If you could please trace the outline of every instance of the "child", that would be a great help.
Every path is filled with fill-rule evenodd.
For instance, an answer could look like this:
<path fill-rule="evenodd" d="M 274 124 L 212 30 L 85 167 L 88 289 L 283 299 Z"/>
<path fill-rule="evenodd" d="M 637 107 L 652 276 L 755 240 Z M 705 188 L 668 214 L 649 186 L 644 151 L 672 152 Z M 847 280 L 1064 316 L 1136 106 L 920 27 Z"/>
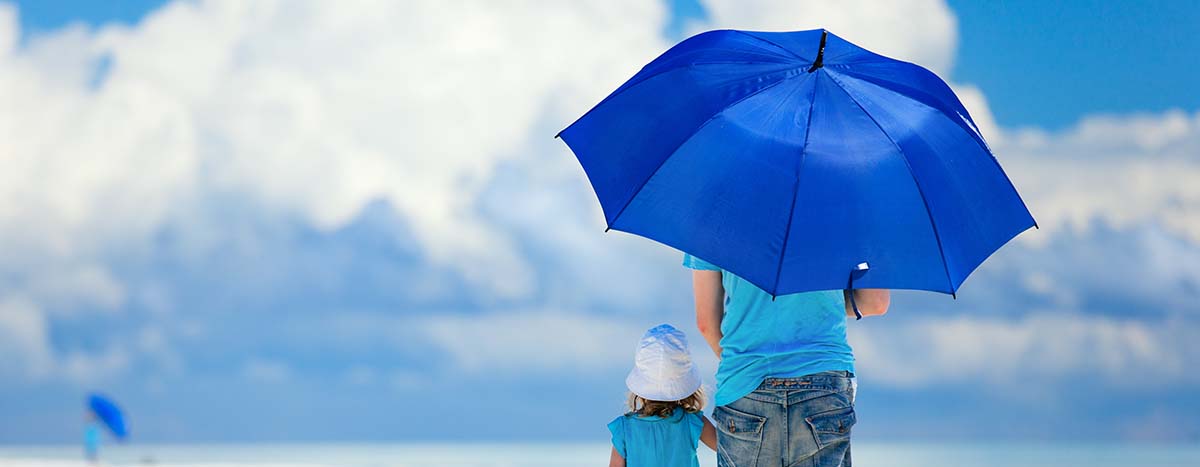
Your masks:
<path fill-rule="evenodd" d="M 716 450 L 716 429 L 701 412 L 704 402 L 699 375 L 692 363 L 685 335 L 674 327 L 664 324 L 647 331 L 640 341 L 635 357 L 635 366 L 626 379 L 626 384 L 630 391 L 629 412 L 607 424 L 612 434 L 613 448 L 610 459 L 610 467 L 698 467 L 697 450 L 699 440 L 712 449 Z"/>

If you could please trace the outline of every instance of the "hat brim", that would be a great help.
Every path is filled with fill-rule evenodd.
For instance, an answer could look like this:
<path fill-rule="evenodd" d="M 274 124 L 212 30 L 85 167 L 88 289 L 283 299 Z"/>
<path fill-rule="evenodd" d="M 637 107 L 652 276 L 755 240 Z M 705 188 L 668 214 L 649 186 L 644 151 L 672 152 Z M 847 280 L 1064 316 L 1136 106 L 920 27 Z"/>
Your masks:
<path fill-rule="evenodd" d="M 626 378 L 626 386 L 634 394 L 648 400 L 661 401 L 677 401 L 689 397 L 701 388 L 702 382 L 694 366 L 682 377 L 667 381 L 660 381 L 641 371 L 636 366 Z"/>

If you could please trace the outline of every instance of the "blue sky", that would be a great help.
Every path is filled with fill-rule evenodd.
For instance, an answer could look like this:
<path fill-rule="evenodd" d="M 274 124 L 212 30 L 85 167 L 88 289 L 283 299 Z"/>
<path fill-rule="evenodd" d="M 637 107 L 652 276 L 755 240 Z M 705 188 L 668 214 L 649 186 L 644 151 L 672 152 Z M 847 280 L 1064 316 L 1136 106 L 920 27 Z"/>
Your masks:
<path fill-rule="evenodd" d="M 519 4 L 451 13 L 419 2 L 369 9 L 300 1 L 283 8 L 234 2 L 16 2 L 18 33 L 0 19 L 0 98 L 13 102 L 0 116 L 17 130 L 0 160 L 14 176 L 1 179 L 0 242 L 12 246 L 0 260 L 0 355 L 0 443 L 69 442 L 77 439 L 82 393 L 101 388 L 126 404 L 138 442 L 331 440 L 604 439 L 603 424 L 620 411 L 628 354 L 641 330 L 664 321 L 691 330 L 689 280 L 676 252 L 624 234 L 606 234 L 594 198 L 569 152 L 549 137 L 686 31 L 717 27 L 769 28 L 780 22 L 808 25 L 815 15 L 850 19 L 838 34 L 883 46 L 920 63 L 939 63 L 976 118 L 995 120 L 984 132 L 1042 227 L 1006 247 L 970 277 L 955 300 L 935 294 L 900 292 L 888 317 L 851 324 L 861 378 L 859 436 L 872 439 L 1197 441 L 1200 437 L 1200 379 L 1187 370 L 1200 351 L 1192 337 L 1200 328 L 1200 194 L 1200 93 L 1196 93 L 1199 7 L 1186 2 L 893 2 L 896 18 L 917 10 L 929 13 L 899 23 L 857 14 L 854 7 L 763 0 L 743 8 L 723 0 L 674 0 L 666 10 L 651 2 L 564 3 L 536 13 Z M 469 46 L 483 30 L 498 48 Z M 487 83 L 472 78 L 480 67 L 497 71 Z M 716 364 L 694 344 L 702 369 Z"/>
<path fill-rule="evenodd" d="M 1046 3 L 1034 1 L 977 2 L 953 0 L 949 3 L 958 16 L 961 42 L 953 77 L 958 80 L 975 83 L 993 98 L 992 109 L 999 124 L 1010 126 L 1029 125 L 1058 129 L 1075 122 L 1083 115 L 1097 113 L 1157 112 L 1173 108 L 1195 109 L 1200 106 L 1200 95 L 1193 83 L 1200 81 L 1200 67 L 1188 64 L 1188 57 L 1200 54 L 1200 39 L 1189 31 L 1200 22 L 1200 9 L 1194 3 L 1164 0 L 1139 2 L 1076 1 Z"/>

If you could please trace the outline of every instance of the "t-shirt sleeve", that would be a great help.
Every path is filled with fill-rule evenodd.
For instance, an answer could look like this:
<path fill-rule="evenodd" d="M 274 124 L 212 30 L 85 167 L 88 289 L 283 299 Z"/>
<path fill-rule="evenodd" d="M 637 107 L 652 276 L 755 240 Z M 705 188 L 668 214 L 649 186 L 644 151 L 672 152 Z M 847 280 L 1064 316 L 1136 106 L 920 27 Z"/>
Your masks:
<path fill-rule="evenodd" d="M 612 445 L 623 458 L 627 458 L 625 442 L 625 416 L 619 416 L 607 425 L 608 428 L 612 436 Z"/>
<path fill-rule="evenodd" d="M 683 266 L 690 269 L 697 270 L 703 270 L 720 271 L 720 268 L 706 261 L 686 253 L 684 253 L 683 260 Z"/>
<path fill-rule="evenodd" d="M 701 435 L 702 435 L 704 423 L 704 416 L 699 412 L 694 413 L 688 413 L 686 417 L 690 431 L 690 440 L 694 448 L 698 448 Z"/>

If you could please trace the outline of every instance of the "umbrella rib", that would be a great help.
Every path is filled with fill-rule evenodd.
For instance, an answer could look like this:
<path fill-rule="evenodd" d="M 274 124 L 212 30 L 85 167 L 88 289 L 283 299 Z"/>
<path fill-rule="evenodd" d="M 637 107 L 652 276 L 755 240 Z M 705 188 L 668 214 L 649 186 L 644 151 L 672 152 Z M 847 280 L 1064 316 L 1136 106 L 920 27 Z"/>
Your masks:
<path fill-rule="evenodd" d="M 969 117 L 969 112 L 965 119 L 960 116 L 959 120 L 951 120 L 947 112 L 921 100 L 865 78 L 865 77 L 851 70 L 846 70 L 845 73 L 868 84 L 891 92 L 900 97 L 937 111 L 937 114 L 953 121 L 957 127 L 963 130 L 991 158 L 997 169 L 1004 177 L 1012 191 L 1017 192 L 1015 186 L 984 139 L 976 124 Z M 956 122 L 966 120 L 974 130 L 974 134 Z M 1028 207 L 1023 200 L 1018 197 L 1023 207 L 1029 212 Z M 1033 221 L 1034 227 L 1038 228 L 1037 222 L 1030 212 L 1030 217 Z M 912 88 L 904 83 L 890 82 L 896 85 Z M 963 111 L 967 111 L 964 106 Z"/>
<path fill-rule="evenodd" d="M 883 56 L 862 48 L 856 49 L 852 48 L 832 57 L 826 57 L 827 61 L 840 59 L 840 58 L 852 55 L 858 52 L 865 52 L 869 55 L 852 61 L 841 62 L 835 63 L 838 65 L 850 65 L 878 61 L 877 57 L 889 60 L 905 63 L 909 63 Z M 827 66 L 834 64 L 827 64 Z"/>
<path fill-rule="evenodd" d="M 637 78 L 637 73 L 614 92 L 602 100 L 565 128 L 556 134 L 554 138 L 559 138 L 565 132 L 577 123 L 582 120 L 609 101 L 619 96 L 629 90 L 646 82 L 671 72 L 690 67 L 713 65 L 734 64 L 777 64 L 781 65 L 780 69 L 774 71 L 786 70 L 791 68 L 795 65 L 782 62 L 762 61 L 747 60 L 745 61 L 715 62 L 691 62 L 670 67 L 658 71 L 633 82 L 633 78 Z"/>
<path fill-rule="evenodd" d="M 944 107 L 953 107 L 952 103 L 946 102 L 934 95 L 921 89 L 915 88 L 904 82 L 886 80 L 850 69 L 844 69 L 842 73 L 871 85 L 895 94 L 903 98 L 917 103 L 923 106 L 931 108 L 948 117 L 949 111 L 958 114 L 959 119 L 953 119 L 954 124 L 961 128 L 966 124 L 969 128 L 963 128 L 974 141 L 988 153 L 992 153 L 983 139 L 982 134 L 964 106 L 959 102 L 962 111 L 961 115 L 958 109 L 952 108 L 944 109 L 918 98 L 914 97 L 912 93 L 920 93 Z M 918 66 L 902 62 L 917 68 Z"/>
<path fill-rule="evenodd" d="M 782 267 L 786 254 L 786 249 L 788 245 L 790 237 L 790 230 L 792 225 L 801 177 L 803 164 L 806 159 L 807 146 L 811 129 L 812 116 L 815 100 L 815 93 L 817 84 L 815 80 L 812 84 L 812 90 L 810 93 L 810 106 L 808 111 L 805 136 L 800 153 L 800 162 L 797 167 L 796 176 L 796 180 L 793 188 L 791 208 L 785 231 L 784 239 L 777 268 L 777 272 L 775 282 L 771 292 L 773 299 L 778 291 L 779 283 L 781 276 Z M 817 80 L 817 75 L 813 75 L 813 79 Z"/>
<path fill-rule="evenodd" d="M 682 141 L 670 152 L 663 159 L 631 195 L 617 213 L 608 224 L 606 231 L 612 228 L 626 209 L 631 203 L 640 193 L 645 186 L 658 172 L 664 166 L 666 162 L 676 154 L 678 150 L 706 127 L 710 123 L 729 109 L 752 97 L 761 93 L 799 75 L 785 76 L 775 82 L 763 87 L 744 96 L 717 111 L 701 124 L 689 135 Z"/>
<path fill-rule="evenodd" d="M 898 151 L 914 183 L 923 202 L 939 251 L 948 283 L 949 289 L 952 296 L 955 296 L 955 288 L 950 274 L 948 270 L 948 265 L 939 233 L 926 197 L 906 155 L 902 149 L 891 136 L 848 90 L 840 83 L 836 77 L 831 74 L 830 77 L 840 90 L 855 103 L 858 108 L 864 113 Z"/>
<path fill-rule="evenodd" d="M 745 31 L 737 30 L 731 30 L 733 31 L 759 41 L 764 42 L 773 46 L 787 53 L 793 57 L 802 60 L 810 60 L 800 56 L 794 52 L 773 41 L 751 34 Z"/>

